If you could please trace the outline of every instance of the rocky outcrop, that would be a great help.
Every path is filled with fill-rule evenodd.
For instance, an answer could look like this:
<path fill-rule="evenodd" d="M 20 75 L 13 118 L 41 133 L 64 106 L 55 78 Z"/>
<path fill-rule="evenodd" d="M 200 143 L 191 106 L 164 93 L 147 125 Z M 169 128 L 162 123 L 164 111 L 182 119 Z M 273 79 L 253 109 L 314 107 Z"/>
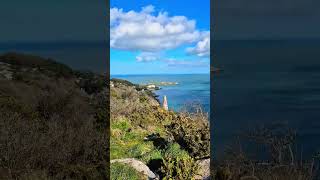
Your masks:
<path fill-rule="evenodd" d="M 142 173 L 147 176 L 149 180 L 155 180 L 159 178 L 149 169 L 149 167 L 142 162 L 133 158 L 126 158 L 124 159 L 115 159 L 110 161 L 110 163 L 122 163 L 130 166 L 136 170 L 137 171 L 141 173 Z"/>
<path fill-rule="evenodd" d="M 0 79 L 1 77 L 6 79 L 11 80 L 13 75 L 12 70 L 10 66 L 11 65 L 6 63 L 0 62 Z"/>
<path fill-rule="evenodd" d="M 196 175 L 195 179 L 202 180 L 210 180 L 210 158 L 206 159 L 200 160 L 198 162 L 199 168 L 199 172 L 197 176 Z"/>

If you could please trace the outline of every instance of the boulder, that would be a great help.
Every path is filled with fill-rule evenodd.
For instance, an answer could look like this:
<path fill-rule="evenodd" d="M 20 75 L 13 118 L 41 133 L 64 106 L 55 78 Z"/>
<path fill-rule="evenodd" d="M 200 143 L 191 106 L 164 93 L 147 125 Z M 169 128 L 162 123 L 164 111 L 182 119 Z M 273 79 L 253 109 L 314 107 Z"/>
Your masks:
<path fill-rule="evenodd" d="M 199 165 L 199 172 L 197 176 L 196 175 L 195 179 L 202 180 L 209 180 L 210 178 L 210 158 L 206 159 L 200 160 L 197 161 Z"/>
<path fill-rule="evenodd" d="M 121 163 L 126 164 L 130 166 L 136 170 L 137 171 L 141 173 L 142 173 L 148 177 L 148 179 L 154 180 L 158 179 L 156 175 L 149 169 L 149 167 L 142 162 L 133 158 L 127 158 L 123 159 L 115 159 L 110 161 L 110 163 Z"/>

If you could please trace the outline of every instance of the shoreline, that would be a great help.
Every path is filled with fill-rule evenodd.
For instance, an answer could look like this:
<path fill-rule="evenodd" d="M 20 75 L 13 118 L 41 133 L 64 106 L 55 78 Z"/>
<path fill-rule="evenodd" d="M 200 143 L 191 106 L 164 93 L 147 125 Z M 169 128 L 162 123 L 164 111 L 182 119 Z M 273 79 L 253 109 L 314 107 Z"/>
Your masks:
<path fill-rule="evenodd" d="M 156 95 L 157 90 L 150 90 L 142 86 L 123 79 L 111 79 L 111 87 L 110 91 L 111 95 L 111 141 L 112 142 L 110 149 L 111 159 L 120 162 L 135 162 L 135 164 L 142 164 L 145 168 L 145 172 L 152 172 L 156 175 L 162 178 L 166 177 L 166 173 L 173 172 L 177 172 L 186 173 L 179 166 L 173 167 L 167 165 L 172 161 L 177 164 L 182 163 L 187 163 L 186 168 L 195 168 L 198 162 L 204 166 L 205 171 L 202 175 L 208 174 L 210 161 L 208 158 L 210 155 L 210 140 L 209 121 L 203 115 L 178 112 L 170 109 L 168 110 L 159 102 L 160 100 Z M 189 176 L 195 176 L 197 172 L 188 172 Z M 150 164 L 156 161 L 158 162 L 156 167 Z M 117 168 L 116 164 L 112 164 L 110 168 Z M 140 149 L 146 149 L 141 152 Z M 200 140 L 198 136 L 202 137 Z"/>
<path fill-rule="evenodd" d="M 187 75 L 140 75 L 136 76 L 136 75 L 132 76 L 132 75 L 111 76 L 111 78 L 118 78 L 125 79 L 138 84 L 146 84 L 149 82 L 172 82 L 176 85 L 160 86 L 161 90 L 154 91 L 161 103 L 163 96 L 166 95 L 168 99 L 169 108 L 174 110 L 178 112 L 182 110 L 186 105 L 193 104 L 202 104 L 202 105 L 206 112 L 210 112 L 210 74 L 189 74 Z"/>

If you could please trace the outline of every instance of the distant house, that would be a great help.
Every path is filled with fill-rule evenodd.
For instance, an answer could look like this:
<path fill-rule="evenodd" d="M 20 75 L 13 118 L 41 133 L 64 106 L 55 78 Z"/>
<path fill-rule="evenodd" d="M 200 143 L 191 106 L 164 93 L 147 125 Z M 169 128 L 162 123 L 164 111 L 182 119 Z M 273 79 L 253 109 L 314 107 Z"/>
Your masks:
<path fill-rule="evenodd" d="M 150 84 L 146 86 L 148 90 L 149 89 L 156 89 L 156 85 L 152 84 Z"/>

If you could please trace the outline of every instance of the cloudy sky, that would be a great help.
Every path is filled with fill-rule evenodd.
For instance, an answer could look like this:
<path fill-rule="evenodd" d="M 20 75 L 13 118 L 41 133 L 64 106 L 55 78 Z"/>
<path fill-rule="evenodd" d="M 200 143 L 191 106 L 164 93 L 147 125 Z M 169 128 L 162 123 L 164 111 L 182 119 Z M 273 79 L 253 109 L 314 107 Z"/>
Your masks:
<path fill-rule="evenodd" d="M 210 33 L 210 0 L 205 0 L 200 3 L 196 0 L 176 1 L 163 0 L 143 1 L 136 1 L 112 0 L 110 6 L 110 43 L 111 49 L 110 54 L 111 74 L 170 74 L 193 73 L 209 73 Z"/>

